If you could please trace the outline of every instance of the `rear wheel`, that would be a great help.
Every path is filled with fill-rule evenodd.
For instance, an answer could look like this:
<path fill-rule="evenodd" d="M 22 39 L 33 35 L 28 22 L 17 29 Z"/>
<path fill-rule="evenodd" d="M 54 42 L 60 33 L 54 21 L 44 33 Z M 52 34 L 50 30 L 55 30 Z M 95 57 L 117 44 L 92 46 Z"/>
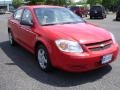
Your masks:
<path fill-rule="evenodd" d="M 101 19 L 104 19 L 104 16 L 101 16 Z"/>
<path fill-rule="evenodd" d="M 119 21 L 118 17 L 116 17 L 116 21 Z"/>
<path fill-rule="evenodd" d="M 105 18 L 107 18 L 107 15 L 105 15 Z"/>
<path fill-rule="evenodd" d="M 9 30 L 8 34 L 9 38 L 9 42 L 11 46 L 14 46 L 15 44 L 15 42 L 12 34 Z"/>
<path fill-rule="evenodd" d="M 49 57 L 47 49 L 42 45 L 40 45 L 37 47 L 36 56 L 36 57 L 38 61 L 38 63 L 41 69 L 46 72 L 50 71 L 52 68 L 52 67 Z"/>
<path fill-rule="evenodd" d="M 92 15 L 91 17 L 90 15 L 90 19 L 93 19 Z"/>
<path fill-rule="evenodd" d="M 102 19 L 106 18 L 106 14 L 102 14 L 101 19 Z"/>
<path fill-rule="evenodd" d="M 83 17 L 82 14 L 78 15 L 82 18 Z"/>

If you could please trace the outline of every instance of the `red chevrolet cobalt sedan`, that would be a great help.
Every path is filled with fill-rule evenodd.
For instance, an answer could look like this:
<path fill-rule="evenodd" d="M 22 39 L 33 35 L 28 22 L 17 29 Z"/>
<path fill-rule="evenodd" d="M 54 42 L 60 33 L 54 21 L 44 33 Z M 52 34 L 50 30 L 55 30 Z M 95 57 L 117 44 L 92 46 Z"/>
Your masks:
<path fill-rule="evenodd" d="M 35 55 L 40 67 L 43 71 L 47 71 L 51 70 L 52 67 L 58 68 L 66 71 L 73 72 L 80 72 L 92 70 L 102 67 L 109 64 L 110 63 L 116 59 L 118 52 L 118 46 L 112 33 L 109 32 L 102 28 L 89 24 L 86 22 L 69 10 L 65 8 L 56 6 L 44 6 L 40 5 L 42 6 L 24 6 L 17 9 L 16 11 L 8 21 L 8 27 L 9 41 L 12 46 L 16 43 L 20 44 L 22 46 L 29 51 Z"/>

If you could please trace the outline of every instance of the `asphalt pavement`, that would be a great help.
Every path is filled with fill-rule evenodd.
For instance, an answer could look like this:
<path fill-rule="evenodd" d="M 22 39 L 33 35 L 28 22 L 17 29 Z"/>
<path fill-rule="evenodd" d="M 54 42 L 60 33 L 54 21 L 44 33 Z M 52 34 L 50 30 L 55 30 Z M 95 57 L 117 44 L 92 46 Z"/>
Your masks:
<path fill-rule="evenodd" d="M 120 55 L 117 60 L 110 65 L 103 68 L 97 70 L 84 73 L 71 73 L 65 72 L 58 70 L 56 70 L 50 73 L 46 73 L 42 71 L 41 71 L 35 59 L 34 60 L 34 56 L 21 47 L 20 46 L 12 47 L 10 46 L 8 42 L 7 27 L 7 22 L 9 15 L 0 15 L 0 90 L 120 90 Z M 90 20 L 89 18 L 85 18 L 86 21 L 91 23 L 102 27 L 113 33 L 115 35 L 116 39 L 120 46 L 120 22 L 118 22 L 114 20 L 115 16 L 114 14 L 109 14 L 106 19 L 102 20 L 100 19 Z"/>

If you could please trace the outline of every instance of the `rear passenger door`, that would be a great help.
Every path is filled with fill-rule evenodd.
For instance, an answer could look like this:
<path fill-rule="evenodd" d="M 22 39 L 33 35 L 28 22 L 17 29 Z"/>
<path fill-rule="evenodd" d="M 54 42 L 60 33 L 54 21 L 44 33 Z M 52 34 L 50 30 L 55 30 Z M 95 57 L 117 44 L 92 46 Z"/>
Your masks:
<path fill-rule="evenodd" d="M 12 31 L 13 35 L 15 39 L 15 40 L 19 40 L 19 31 L 20 27 L 19 29 L 20 25 L 20 22 L 23 11 L 23 9 L 20 9 L 16 10 L 16 11 L 13 15 L 13 19 L 10 20 L 10 26 L 12 27 L 10 27 Z"/>

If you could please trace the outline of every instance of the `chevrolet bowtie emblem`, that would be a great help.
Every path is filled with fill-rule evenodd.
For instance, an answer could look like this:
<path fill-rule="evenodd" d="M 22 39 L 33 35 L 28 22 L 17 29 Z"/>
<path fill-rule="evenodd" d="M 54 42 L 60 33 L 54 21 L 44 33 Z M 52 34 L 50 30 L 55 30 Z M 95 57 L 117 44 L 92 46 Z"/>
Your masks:
<path fill-rule="evenodd" d="M 105 47 L 105 44 L 101 44 L 100 46 L 101 48 Z"/>

